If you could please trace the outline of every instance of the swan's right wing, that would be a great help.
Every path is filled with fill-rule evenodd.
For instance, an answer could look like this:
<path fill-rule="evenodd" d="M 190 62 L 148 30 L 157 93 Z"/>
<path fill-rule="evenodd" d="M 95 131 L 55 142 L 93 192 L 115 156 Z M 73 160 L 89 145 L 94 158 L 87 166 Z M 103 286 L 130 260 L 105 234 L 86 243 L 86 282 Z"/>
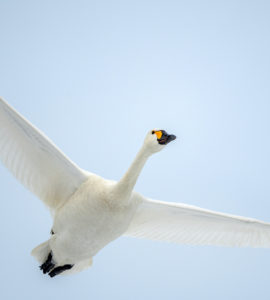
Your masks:
<path fill-rule="evenodd" d="M 0 159 L 4 164 L 13 174 L 18 180 L 41 199 L 52 209 L 54 209 L 65 202 L 72 194 L 88 177 L 87 173 L 77 166 L 68 158 L 42 133 L 4 101 L 0 97 Z"/>
<path fill-rule="evenodd" d="M 172 242 L 181 244 L 200 245 L 232 246 L 241 247 L 259 247 L 270 248 L 270 223 L 267 223 L 253 219 L 215 212 L 197 207 L 178 203 L 170 203 L 148 199 L 134 193 L 134 201 L 141 202 L 127 231 L 124 235 L 128 236 L 153 240 Z"/>

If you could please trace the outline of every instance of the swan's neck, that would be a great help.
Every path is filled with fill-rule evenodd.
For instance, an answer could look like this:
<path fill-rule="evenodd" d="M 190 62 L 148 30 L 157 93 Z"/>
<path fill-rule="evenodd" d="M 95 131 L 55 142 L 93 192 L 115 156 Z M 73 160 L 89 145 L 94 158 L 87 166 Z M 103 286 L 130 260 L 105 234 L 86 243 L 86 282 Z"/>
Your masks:
<path fill-rule="evenodd" d="M 139 175 L 141 171 L 147 160 L 151 154 L 147 149 L 143 146 L 136 156 L 133 162 L 130 167 L 121 179 L 117 184 L 117 188 L 119 193 L 125 198 L 129 198 L 138 178 Z"/>

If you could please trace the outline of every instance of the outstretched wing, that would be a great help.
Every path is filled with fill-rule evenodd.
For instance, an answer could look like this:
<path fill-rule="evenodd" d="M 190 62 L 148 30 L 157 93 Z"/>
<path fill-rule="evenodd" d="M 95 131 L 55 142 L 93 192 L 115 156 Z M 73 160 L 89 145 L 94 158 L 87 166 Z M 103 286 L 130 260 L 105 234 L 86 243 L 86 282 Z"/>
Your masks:
<path fill-rule="evenodd" d="M 42 200 L 52 209 L 54 209 L 66 201 L 79 186 L 83 182 L 87 179 L 88 174 L 77 166 L 68 158 L 41 132 L 11 107 L 0 97 L 0 159 L 4 164 L 13 174 L 17 179 Z"/>
<path fill-rule="evenodd" d="M 135 200 L 141 201 L 136 213 L 125 235 L 133 237 L 172 242 L 183 244 L 198 245 L 233 246 L 240 247 L 259 247 L 270 248 L 270 223 L 267 223 L 253 219 L 225 214 L 203 209 L 193 206 L 183 204 L 169 203 L 148 199 L 134 193 Z"/>

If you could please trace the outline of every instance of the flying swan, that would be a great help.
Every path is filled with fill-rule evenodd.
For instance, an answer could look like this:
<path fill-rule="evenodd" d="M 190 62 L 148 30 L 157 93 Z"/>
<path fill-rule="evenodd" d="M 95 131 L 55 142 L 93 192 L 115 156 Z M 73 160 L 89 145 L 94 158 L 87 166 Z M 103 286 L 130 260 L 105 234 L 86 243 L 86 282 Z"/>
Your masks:
<path fill-rule="evenodd" d="M 245 247 L 270 247 L 270 224 L 253 219 L 220 213 L 180 203 L 170 203 L 149 199 L 134 191 L 134 186 L 141 171 L 148 158 L 153 154 L 165 148 L 167 144 L 177 137 L 168 134 L 163 130 L 154 129 L 147 133 L 143 144 L 135 159 L 127 171 L 119 182 L 108 180 L 80 168 L 67 157 L 42 133 L 4 101 L 0 97 L 0 159 L 16 178 L 44 202 L 52 210 L 53 222 L 50 239 L 46 241 L 32 250 L 32 255 L 37 259 L 44 274 L 48 273 L 52 277 L 61 274 L 66 274 L 78 272 L 92 265 L 92 257 L 110 242 L 123 235 L 133 237 L 172 242 L 181 244 L 230 246 Z"/>

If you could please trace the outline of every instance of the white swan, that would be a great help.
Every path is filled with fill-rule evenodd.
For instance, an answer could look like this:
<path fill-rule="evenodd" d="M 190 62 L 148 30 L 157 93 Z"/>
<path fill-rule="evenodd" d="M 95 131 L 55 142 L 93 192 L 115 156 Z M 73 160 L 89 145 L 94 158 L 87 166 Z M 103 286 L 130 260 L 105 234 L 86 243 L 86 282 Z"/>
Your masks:
<path fill-rule="evenodd" d="M 167 143 L 176 138 L 161 130 L 153 130 L 148 133 L 140 150 L 130 168 L 119 182 L 104 179 L 94 174 L 82 170 L 70 160 L 43 134 L 0 98 L 0 158 L 6 166 L 16 177 L 22 183 L 42 200 L 52 211 L 54 220 L 50 239 L 34 249 L 32 253 L 41 264 L 41 269 L 52 277 L 63 272 L 66 274 L 79 271 L 91 265 L 93 256 L 106 245 L 121 235 L 187 244 L 204 245 L 270 247 L 270 224 L 256 220 L 211 211 L 179 203 L 169 203 L 147 199 L 132 190 L 145 163 L 150 155 L 163 149 Z"/>

